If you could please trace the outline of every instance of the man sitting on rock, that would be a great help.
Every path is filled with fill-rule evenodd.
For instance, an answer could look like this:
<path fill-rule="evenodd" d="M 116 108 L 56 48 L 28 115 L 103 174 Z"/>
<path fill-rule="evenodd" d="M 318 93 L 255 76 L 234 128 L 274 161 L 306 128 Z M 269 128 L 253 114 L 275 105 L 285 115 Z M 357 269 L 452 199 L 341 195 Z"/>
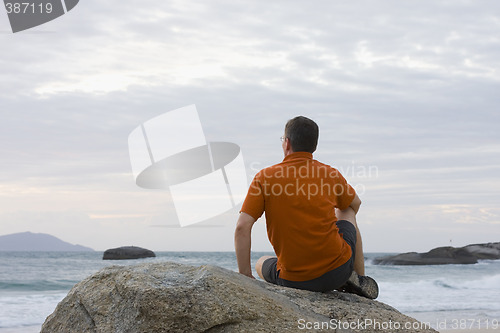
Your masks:
<path fill-rule="evenodd" d="M 362 243 L 356 220 L 361 201 L 355 191 L 347 182 L 338 170 L 313 159 L 312 154 L 316 149 L 319 133 L 318 125 L 310 119 L 301 116 L 288 120 L 282 140 L 282 146 L 285 158 L 281 163 L 261 170 L 254 178 L 240 212 L 235 232 L 235 249 L 240 273 L 253 278 L 250 260 L 251 242 L 251 231 L 254 223 L 265 212 L 268 236 L 277 257 L 265 256 L 260 258 L 256 264 L 256 270 L 259 276 L 267 282 L 288 287 L 322 292 L 336 289 L 354 293 L 373 299 L 378 296 L 378 286 L 372 278 L 365 276 Z"/>

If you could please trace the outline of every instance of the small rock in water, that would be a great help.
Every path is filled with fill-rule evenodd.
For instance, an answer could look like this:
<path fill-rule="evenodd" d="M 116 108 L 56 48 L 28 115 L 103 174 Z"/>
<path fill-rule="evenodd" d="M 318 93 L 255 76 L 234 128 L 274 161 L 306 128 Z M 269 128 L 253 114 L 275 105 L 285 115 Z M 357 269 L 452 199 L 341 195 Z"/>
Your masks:
<path fill-rule="evenodd" d="M 139 247 L 131 246 L 125 246 L 123 247 L 115 248 L 106 250 L 103 255 L 103 260 L 117 260 L 132 259 L 136 259 L 152 257 L 157 257 L 153 251 Z"/>

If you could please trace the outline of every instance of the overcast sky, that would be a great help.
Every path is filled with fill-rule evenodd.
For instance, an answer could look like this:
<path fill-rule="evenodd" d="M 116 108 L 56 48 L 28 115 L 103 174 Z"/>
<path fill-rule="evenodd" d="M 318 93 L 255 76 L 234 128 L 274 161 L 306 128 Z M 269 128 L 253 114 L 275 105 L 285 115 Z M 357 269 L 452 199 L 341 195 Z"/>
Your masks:
<path fill-rule="evenodd" d="M 235 142 L 241 147 L 249 181 L 259 169 L 280 162 L 283 157 L 280 140 L 286 120 L 300 114 L 314 119 L 320 125 L 320 142 L 314 158 L 338 168 L 358 190 L 363 203 L 358 220 L 367 252 L 425 251 L 438 246 L 500 241 L 500 2 L 476 0 L 360 1 L 149 1 L 111 1 L 82 0 L 71 12 L 47 24 L 13 35 L 5 12 L 0 14 L 0 159 L 0 235 L 27 231 L 48 233 L 67 241 L 100 250 L 132 244 L 158 251 L 232 250 L 237 208 L 209 221 L 208 226 L 176 227 L 175 212 L 168 192 L 143 189 L 134 184 L 127 146 L 128 135 L 139 124 L 158 115 L 191 104 L 196 104 L 207 140 Z M 253 250 L 271 250 L 265 230 L 265 221 L 261 218 L 253 230 Z"/>

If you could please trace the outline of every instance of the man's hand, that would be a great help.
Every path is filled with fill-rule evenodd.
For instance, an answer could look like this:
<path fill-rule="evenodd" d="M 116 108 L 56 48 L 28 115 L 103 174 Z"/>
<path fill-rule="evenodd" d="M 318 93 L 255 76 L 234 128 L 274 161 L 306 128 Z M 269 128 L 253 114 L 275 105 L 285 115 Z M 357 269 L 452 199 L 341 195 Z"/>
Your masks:
<path fill-rule="evenodd" d="M 350 206 L 343 210 L 341 210 L 337 208 L 335 210 L 335 214 L 337 218 L 337 220 L 346 220 L 351 222 L 351 223 L 355 222 L 356 218 L 356 214 L 358 213 L 361 203 L 361 201 L 357 194 L 356 194 L 353 200 L 350 205 Z"/>
<path fill-rule="evenodd" d="M 255 279 L 255 278 L 252 273 L 251 271 L 246 273 L 240 271 L 239 273 L 248 277 L 251 277 L 249 278 Z"/>
<path fill-rule="evenodd" d="M 249 277 L 253 278 L 250 259 L 251 245 L 251 231 L 254 224 L 256 220 L 251 216 L 243 212 L 239 216 L 237 223 L 234 242 L 235 242 L 235 249 L 239 271 L 240 273 Z"/>

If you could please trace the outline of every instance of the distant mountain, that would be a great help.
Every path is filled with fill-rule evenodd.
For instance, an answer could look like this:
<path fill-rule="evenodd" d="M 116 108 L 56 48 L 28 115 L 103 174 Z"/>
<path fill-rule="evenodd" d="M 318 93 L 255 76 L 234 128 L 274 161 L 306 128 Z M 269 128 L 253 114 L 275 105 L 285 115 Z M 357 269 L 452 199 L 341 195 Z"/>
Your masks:
<path fill-rule="evenodd" d="M 84 246 L 71 244 L 63 241 L 58 238 L 48 234 L 38 233 L 25 232 L 21 233 L 18 233 L 0 236 L 0 251 L 95 251 L 92 249 Z"/>

